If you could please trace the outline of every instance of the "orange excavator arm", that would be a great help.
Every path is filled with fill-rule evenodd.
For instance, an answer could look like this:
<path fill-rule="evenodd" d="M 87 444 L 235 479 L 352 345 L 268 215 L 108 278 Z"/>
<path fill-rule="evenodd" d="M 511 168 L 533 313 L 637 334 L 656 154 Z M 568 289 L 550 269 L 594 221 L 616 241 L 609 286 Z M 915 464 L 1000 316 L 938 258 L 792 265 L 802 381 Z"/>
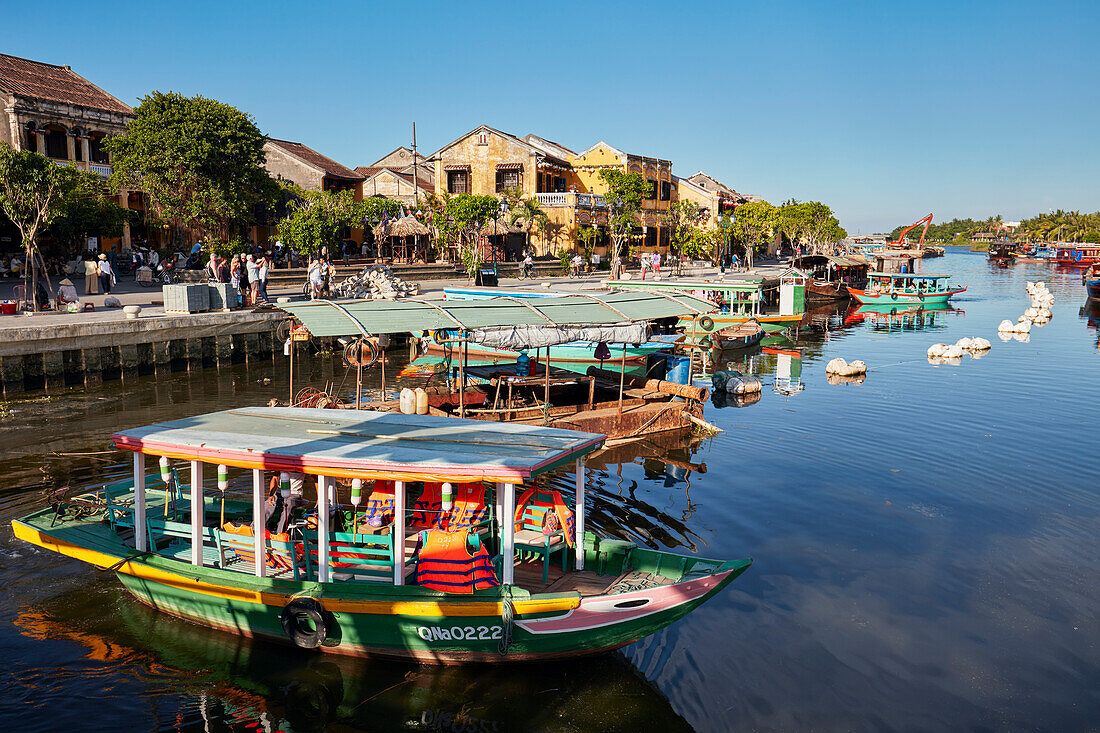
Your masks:
<path fill-rule="evenodd" d="M 923 245 L 924 240 L 933 219 L 933 214 L 930 213 L 901 232 L 897 241 L 892 242 L 888 242 L 889 245 L 899 247 L 904 246 L 905 242 L 905 238 L 909 231 L 922 224 L 924 225 L 919 244 Z"/>

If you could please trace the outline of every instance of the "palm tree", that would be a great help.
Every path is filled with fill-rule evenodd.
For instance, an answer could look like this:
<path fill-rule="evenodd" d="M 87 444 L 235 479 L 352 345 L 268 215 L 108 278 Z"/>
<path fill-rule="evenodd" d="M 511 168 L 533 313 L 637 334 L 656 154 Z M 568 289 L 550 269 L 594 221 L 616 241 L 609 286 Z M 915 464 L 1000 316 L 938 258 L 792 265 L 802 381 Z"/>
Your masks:
<path fill-rule="evenodd" d="M 536 198 L 528 199 L 520 199 L 511 211 L 510 222 L 514 226 L 518 221 L 523 221 L 526 234 L 526 250 L 530 251 L 530 238 L 532 230 L 544 231 L 549 223 L 549 218 Z"/>

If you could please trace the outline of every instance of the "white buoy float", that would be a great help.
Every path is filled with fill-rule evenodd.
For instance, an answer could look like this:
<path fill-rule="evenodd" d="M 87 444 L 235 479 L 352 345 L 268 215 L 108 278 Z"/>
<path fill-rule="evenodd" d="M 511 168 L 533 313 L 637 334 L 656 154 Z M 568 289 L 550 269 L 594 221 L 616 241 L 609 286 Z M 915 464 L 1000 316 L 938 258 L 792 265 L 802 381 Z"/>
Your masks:
<path fill-rule="evenodd" d="M 831 360 L 826 366 L 826 374 L 832 374 L 842 376 L 855 376 L 867 373 L 867 365 L 863 362 L 858 360 L 848 363 L 843 359 L 838 357 Z"/>

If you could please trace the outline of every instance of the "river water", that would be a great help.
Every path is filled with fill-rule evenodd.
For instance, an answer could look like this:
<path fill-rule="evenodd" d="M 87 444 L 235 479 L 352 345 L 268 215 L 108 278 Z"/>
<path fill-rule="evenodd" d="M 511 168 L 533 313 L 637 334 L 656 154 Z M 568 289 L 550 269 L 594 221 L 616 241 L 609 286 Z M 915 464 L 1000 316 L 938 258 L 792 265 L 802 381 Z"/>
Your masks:
<path fill-rule="evenodd" d="M 755 557 L 754 566 L 723 593 L 665 631 L 617 654 L 578 663 L 501 668 L 443 668 L 316 657 L 285 646 L 244 640 L 157 615 L 129 598 L 113 576 L 13 540 L 9 520 L 40 505 L 42 489 L 100 483 L 130 471 L 128 456 L 111 450 L 106 437 L 115 429 L 286 397 L 283 360 L 224 369 L 127 379 L 97 389 L 23 396 L 0 405 L 0 639 L 0 723 L 18 729 L 355 730 L 503 731 L 508 730 L 1095 730 L 1100 721 L 1100 568 L 1100 478 L 1090 436 L 1100 423 L 1097 331 L 1100 309 L 1088 310 L 1079 273 L 1032 264 L 999 270 L 981 256 L 954 252 L 924 265 L 970 286 L 947 310 L 916 317 L 855 316 L 823 310 L 792 346 L 729 358 L 763 375 L 763 399 L 743 407 L 710 405 L 705 416 L 726 432 L 693 445 L 617 451 L 591 467 L 593 524 L 646 544 L 718 558 Z M 1042 279 L 1055 295 L 1054 319 L 1024 342 L 997 340 L 996 325 L 1026 308 L 1025 281 Z M 980 335 L 994 342 L 988 356 L 935 367 L 924 358 L 929 344 Z M 829 384 L 823 365 L 836 356 L 865 361 L 871 369 L 863 383 Z"/>

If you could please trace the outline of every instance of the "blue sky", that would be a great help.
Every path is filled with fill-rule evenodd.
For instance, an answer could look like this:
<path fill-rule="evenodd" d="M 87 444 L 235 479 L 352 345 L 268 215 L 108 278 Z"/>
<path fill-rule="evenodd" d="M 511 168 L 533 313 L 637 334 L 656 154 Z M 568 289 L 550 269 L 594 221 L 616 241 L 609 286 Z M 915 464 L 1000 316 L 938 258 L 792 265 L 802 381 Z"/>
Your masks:
<path fill-rule="evenodd" d="M 848 2 L 493 3 L 221 2 L 87 4 L 57 1 L 8 3 L 0 30 L 0 52 L 70 66 L 129 104 L 154 88 L 213 97 L 249 112 L 268 135 L 301 141 L 349 166 L 368 164 L 411 138 L 410 123 L 416 120 L 419 148 L 428 153 L 482 123 L 519 135 L 533 132 L 579 150 L 601 139 L 630 152 L 671 159 L 678 176 L 704 170 L 735 188 L 779 203 L 789 197 L 826 201 L 851 233 L 886 230 L 933 212 L 937 221 L 998 213 L 1013 220 L 1053 208 L 1100 210 L 1100 95 L 1098 91 L 1100 3 Z"/>

